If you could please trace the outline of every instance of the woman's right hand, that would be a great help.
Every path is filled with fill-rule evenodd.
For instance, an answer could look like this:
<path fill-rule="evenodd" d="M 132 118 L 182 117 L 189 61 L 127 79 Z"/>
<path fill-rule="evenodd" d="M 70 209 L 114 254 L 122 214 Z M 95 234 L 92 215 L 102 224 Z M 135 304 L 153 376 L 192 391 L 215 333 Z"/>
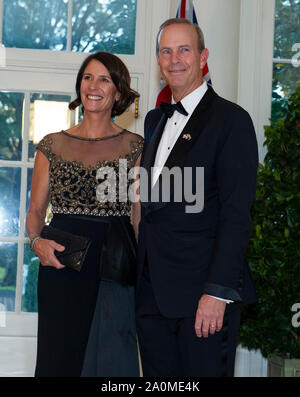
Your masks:
<path fill-rule="evenodd" d="M 42 266 L 51 266 L 56 268 L 57 269 L 61 269 L 66 267 L 60 263 L 56 256 L 54 252 L 56 250 L 60 252 L 64 251 L 65 247 L 64 246 L 57 243 L 53 240 L 46 239 L 42 238 L 40 238 L 35 241 L 33 249 L 36 254 L 40 260 Z"/>

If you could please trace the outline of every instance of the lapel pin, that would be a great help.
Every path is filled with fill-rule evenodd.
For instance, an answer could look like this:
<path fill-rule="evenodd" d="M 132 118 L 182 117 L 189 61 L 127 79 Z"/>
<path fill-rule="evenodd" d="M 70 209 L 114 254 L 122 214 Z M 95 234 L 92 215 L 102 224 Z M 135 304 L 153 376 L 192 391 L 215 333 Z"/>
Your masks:
<path fill-rule="evenodd" d="M 190 134 L 184 134 L 182 138 L 183 139 L 190 141 L 192 138 Z"/>

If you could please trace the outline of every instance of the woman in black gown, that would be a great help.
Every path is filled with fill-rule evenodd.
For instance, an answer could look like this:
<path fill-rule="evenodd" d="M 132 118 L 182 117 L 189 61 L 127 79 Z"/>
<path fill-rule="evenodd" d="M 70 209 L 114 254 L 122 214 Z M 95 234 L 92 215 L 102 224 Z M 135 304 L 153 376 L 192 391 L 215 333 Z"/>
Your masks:
<path fill-rule="evenodd" d="M 26 220 L 26 228 L 34 251 L 40 260 L 38 283 L 38 341 L 35 376 L 139 376 L 139 371 L 134 312 L 134 286 L 102 275 L 101 254 L 111 221 L 122 218 L 126 225 L 130 225 L 130 218 L 135 230 L 139 221 L 137 204 L 132 204 L 129 199 L 119 198 L 119 177 L 138 164 L 143 144 L 143 138 L 120 127 L 113 122 L 112 118 L 123 113 L 138 95 L 130 86 L 130 77 L 127 69 L 119 58 L 109 53 L 99 52 L 89 56 L 83 63 L 78 73 L 76 84 L 77 99 L 70 104 L 70 110 L 81 105 L 84 113 L 82 122 L 68 130 L 46 135 L 39 143 L 34 168 L 29 209 Z M 80 272 L 62 265 L 54 254 L 54 250 L 63 251 L 65 247 L 52 240 L 40 237 L 49 201 L 52 209 L 51 226 L 73 234 L 87 237 L 92 241 Z M 100 200 L 96 189 L 103 180 L 97 179 L 97 170 L 102 167 L 109 167 L 116 175 L 115 200 Z M 131 179 L 128 180 L 125 190 L 127 190 Z"/>

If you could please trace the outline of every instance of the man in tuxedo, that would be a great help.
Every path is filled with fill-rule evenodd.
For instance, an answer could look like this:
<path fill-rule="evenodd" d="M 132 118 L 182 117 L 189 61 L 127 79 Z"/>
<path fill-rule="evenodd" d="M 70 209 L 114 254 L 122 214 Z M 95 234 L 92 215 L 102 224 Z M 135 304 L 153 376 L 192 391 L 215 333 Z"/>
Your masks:
<path fill-rule="evenodd" d="M 164 187 L 163 169 L 179 168 L 182 172 L 182 181 L 170 183 L 170 200 L 164 200 L 161 194 L 141 200 L 141 219 L 139 227 L 138 271 L 136 288 L 137 328 L 144 376 L 233 376 L 241 305 L 253 303 L 257 300 L 255 288 L 245 256 L 251 230 L 250 209 L 255 196 L 258 158 L 256 136 L 250 116 L 241 107 L 218 96 L 203 79 L 203 70 L 210 52 L 205 48 L 202 30 L 185 19 L 171 19 L 162 24 L 157 37 L 157 61 L 163 76 L 171 90 L 174 105 L 166 104 L 149 112 L 145 120 L 145 143 L 141 164 L 150 176 L 149 193 Z M 184 195 L 178 201 L 178 194 L 186 189 L 196 190 L 195 200 L 203 193 L 204 205 L 198 210 L 193 209 Z M 199 183 L 197 169 L 204 170 L 203 189 L 199 191 Z M 189 178 L 185 177 L 185 169 L 196 171 Z"/>

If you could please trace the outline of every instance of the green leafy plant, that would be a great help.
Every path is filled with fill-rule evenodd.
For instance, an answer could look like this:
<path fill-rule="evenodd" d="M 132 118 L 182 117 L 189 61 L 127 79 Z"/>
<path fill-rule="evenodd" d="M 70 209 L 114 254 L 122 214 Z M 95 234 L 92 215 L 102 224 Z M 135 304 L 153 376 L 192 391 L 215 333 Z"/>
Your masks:
<path fill-rule="evenodd" d="M 257 304 L 243 308 L 239 343 L 249 349 L 260 349 L 264 357 L 270 357 L 274 355 L 280 355 L 286 358 L 300 358 L 300 327 L 293 326 L 292 318 L 295 313 L 290 310 L 295 303 L 300 303 L 300 87 L 298 87 L 283 107 L 282 111 L 283 117 L 265 128 L 267 153 L 263 164 L 259 165 L 256 197 L 252 210 L 253 229 L 248 248 L 248 258 L 252 273 L 256 284 L 259 300 Z"/>

